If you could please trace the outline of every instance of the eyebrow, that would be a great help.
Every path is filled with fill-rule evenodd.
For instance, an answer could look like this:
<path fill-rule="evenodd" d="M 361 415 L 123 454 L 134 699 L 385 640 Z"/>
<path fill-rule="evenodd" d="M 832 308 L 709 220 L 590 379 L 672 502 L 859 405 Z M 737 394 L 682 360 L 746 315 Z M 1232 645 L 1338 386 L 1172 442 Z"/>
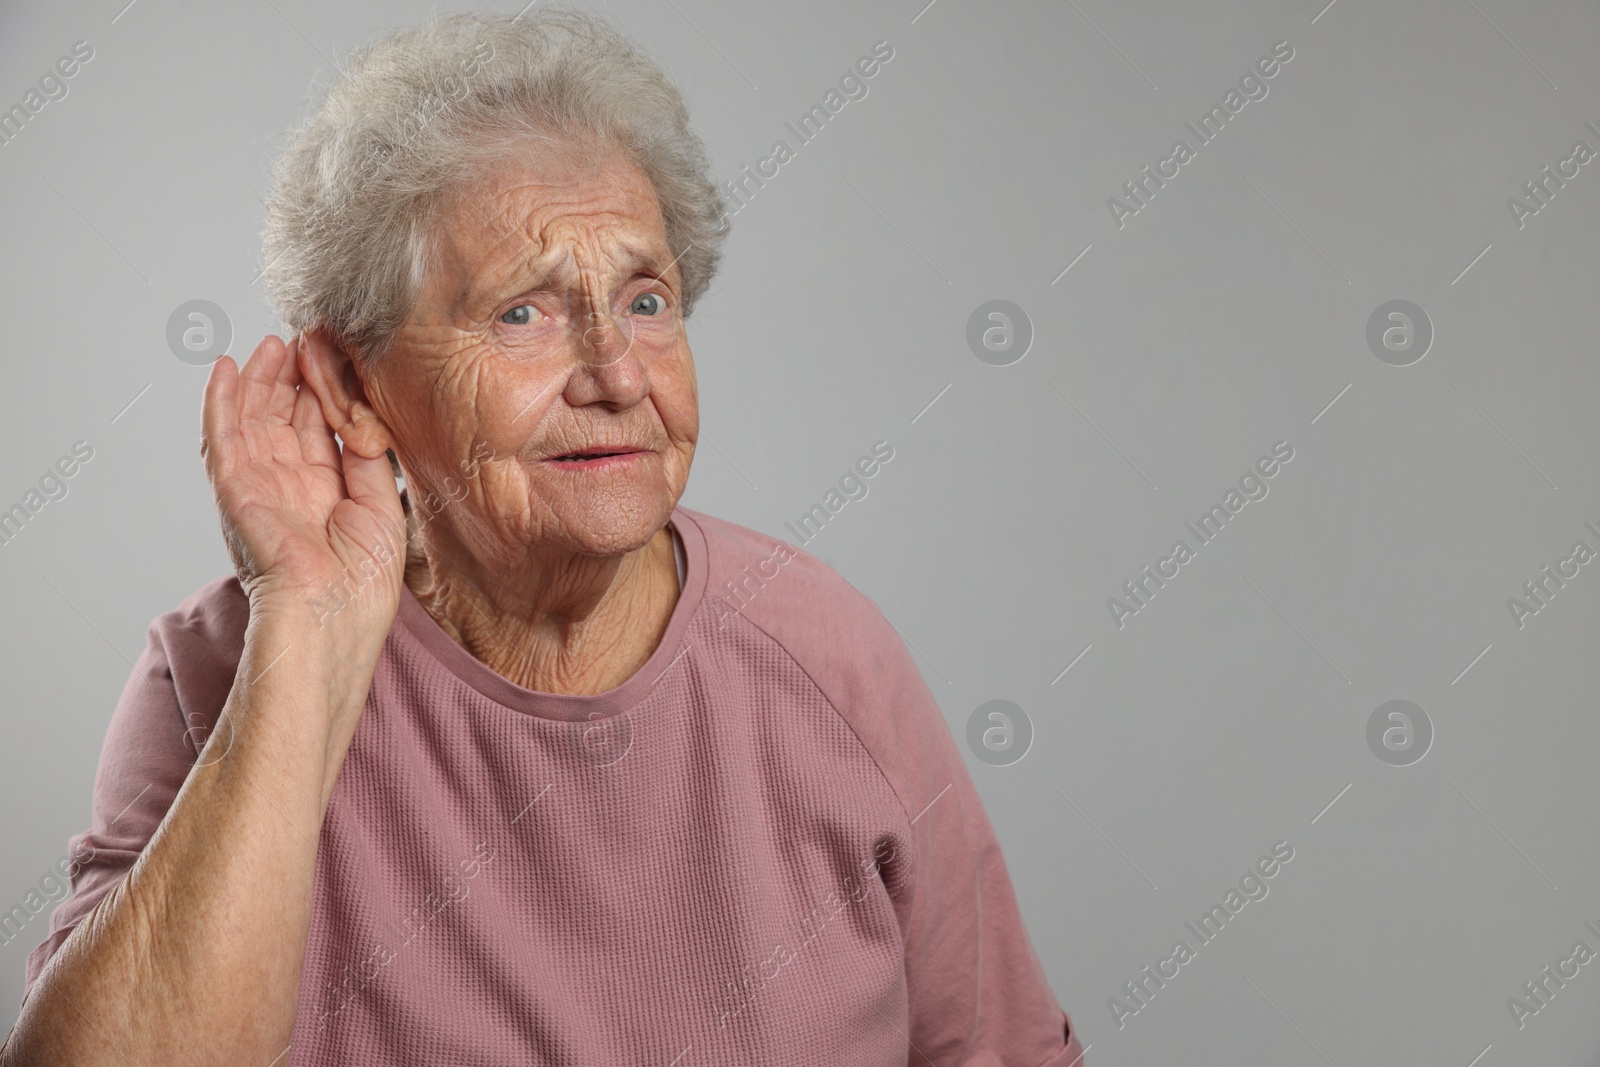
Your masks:
<path fill-rule="evenodd" d="M 572 255 L 566 253 L 556 260 L 538 259 L 523 261 L 511 275 L 510 279 L 503 288 L 508 290 L 515 286 L 517 292 L 549 292 L 558 287 L 557 283 L 569 282 L 575 272 Z M 637 272 L 642 269 L 661 277 L 677 260 L 668 261 L 662 267 L 662 250 L 651 245 L 622 243 L 620 247 L 622 255 L 622 268 L 624 272 Z M 500 291 L 502 286 L 494 286 L 495 291 Z"/>

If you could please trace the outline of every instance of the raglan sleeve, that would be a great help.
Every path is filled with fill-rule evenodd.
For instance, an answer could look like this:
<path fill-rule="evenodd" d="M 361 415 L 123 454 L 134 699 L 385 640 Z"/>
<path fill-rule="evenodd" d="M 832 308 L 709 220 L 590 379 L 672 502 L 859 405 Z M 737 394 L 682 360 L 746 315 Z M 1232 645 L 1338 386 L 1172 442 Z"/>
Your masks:
<path fill-rule="evenodd" d="M 900 636 L 879 613 L 883 626 L 873 626 L 866 673 L 873 690 L 858 697 L 878 703 L 872 712 L 879 762 L 907 813 L 911 857 L 894 904 L 902 931 L 909 1004 L 909 1067 L 1082 1067 L 1084 1052 L 1067 1013 L 1059 1006 L 1022 920 L 1013 886 L 993 828 L 940 708 Z"/>
<path fill-rule="evenodd" d="M 127 874 L 161 823 L 215 725 L 233 678 L 226 665 L 229 630 L 242 651 L 243 617 L 211 588 L 210 611 L 197 607 L 196 598 L 150 623 L 146 643 L 112 712 L 102 744 L 92 792 L 88 829 L 68 838 L 67 851 L 42 878 L 23 909 L 31 922 L 54 900 L 46 934 L 26 958 L 24 1001 L 61 945 Z"/>

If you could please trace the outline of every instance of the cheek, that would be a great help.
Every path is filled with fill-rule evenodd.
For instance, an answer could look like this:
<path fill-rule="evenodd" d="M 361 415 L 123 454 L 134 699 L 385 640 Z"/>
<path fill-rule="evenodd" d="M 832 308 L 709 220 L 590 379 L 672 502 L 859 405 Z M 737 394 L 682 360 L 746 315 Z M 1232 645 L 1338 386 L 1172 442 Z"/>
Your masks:
<path fill-rule="evenodd" d="M 470 482 L 468 499 L 460 506 L 475 515 L 475 521 L 487 523 L 491 529 L 519 526 L 535 503 L 541 481 L 529 467 L 533 461 L 524 461 L 511 454 L 480 465 L 477 474 Z"/>
<path fill-rule="evenodd" d="M 676 441 L 694 441 L 698 435 L 698 398 L 695 368 L 687 346 L 683 344 L 651 365 L 652 393 L 669 438 Z"/>
<path fill-rule="evenodd" d="M 397 440 L 408 447 L 407 451 L 416 457 L 427 453 L 426 443 L 436 435 L 431 427 L 452 384 L 435 369 L 440 366 L 433 354 L 433 346 L 420 346 L 413 343 L 395 346 L 383 359 L 376 372 L 364 377 L 362 383 L 370 407 Z"/>
<path fill-rule="evenodd" d="M 449 464 L 449 472 L 461 476 L 465 465 L 489 455 L 516 453 L 554 394 L 529 365 L 507 361 L 473 360 L 440 377 L 429 402 L 438 424 L 433 429 L 441 455 Z"/>
<path fill-rule="evenodd" d="M 662 426 L 666 427 L 668 439 L 676 443 L 692 443 L 699 438 L 699 396 L 695 386 L 693 366 L 679 363 L 669 372 L 651 381 L 651 395 L 661 416 Z"/>

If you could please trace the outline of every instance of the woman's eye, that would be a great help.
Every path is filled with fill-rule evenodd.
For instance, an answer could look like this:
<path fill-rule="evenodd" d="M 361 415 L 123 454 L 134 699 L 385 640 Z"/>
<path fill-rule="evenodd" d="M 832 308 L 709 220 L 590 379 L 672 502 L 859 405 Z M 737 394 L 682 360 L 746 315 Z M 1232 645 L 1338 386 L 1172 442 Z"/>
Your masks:
<path fill-rule="evenodd" d="M 632 303 L 630 310 L 635 313 L 654 316 L 664 310 L 664 299 L 657 293 L 644 293 L 636 297 Z"/>
<path fill-rule="evenodd" d="M 539 313 L 533 305 L 519 305 L 501 316 L 501 321 L 515 325 L 524 325 L 530 323 Z"/>

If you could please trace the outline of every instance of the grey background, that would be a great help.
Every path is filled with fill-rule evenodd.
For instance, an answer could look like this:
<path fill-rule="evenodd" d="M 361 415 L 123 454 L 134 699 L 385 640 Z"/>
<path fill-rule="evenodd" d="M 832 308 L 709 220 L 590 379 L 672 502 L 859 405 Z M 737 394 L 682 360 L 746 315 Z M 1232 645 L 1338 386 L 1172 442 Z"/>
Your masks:
<path fill-rule="evenodd" d="M 1506 602 L 1597 524 L 1597 160 L 1519 229 L 1505 201 L 1582 139 L 1600 150 L 1600 10 L 1575 0 L 1048 3 L 902 0 L 755 6 L 717 0 L 604 5 L 675 74 L 723 179 L 752 164 L 879 39 L 895 57 L 736 217 L 723 272 L 689 324 L 702 389 L 702 444 L 684 504 L 778 536 L 879 438 L 896 456 L 808 547 L 875 599 L 912 645 L 983 795 L 1050 982 L 1097 1066 L 1169 1063 L 1593 1065 L 1600 1057 L 1600 962 L 1590 964 L 1519 1030 L 1506 1001 L 1600 924 L 1598 563 L 1590 564 L 1519 630 Z M 314 77 L 382 29 L 427 18 L 426 3 L 114 1 L 7 7 L 0 21 L 0 104 L 8 107 L 78 39 L 96 55 L 0 156 L 5 377 L 0 396 L 0 507 L 9 507 L 78 439 L 96 456 L 0 555 L 0 673 L 6 688 L 0 748 L 0 910 L 20 901 L 84 825 L 100 739 L 151 619 L 229 568 L 197 450 L 203 368 L 176 360 L 164 341 L 168 314 L 199 297 L 228 310 L 240 359 L 276 324 L 255 279 L 268 166 Z M 1295 50 L 1268 88 L 1119 230 L 1106 201 L 1176 139 L 1280 39 Z M 1107 605 L 1278 441 L 1295 449 L 1269 488 L 1119 630 Z M 1172 946 L 1278 840 L 1296 851 L 1269 887 L 1120 1029 L 1106 1001 Z M 1415 301 L 1433 320 L 1432 350 L 1408 368 L 1382 363 L 1366 345 L 1367 316 L 1391 298 Z M 1036 334 L 1026 358 L 1003 368 L 980 362 L 964 341 L 969 313 L 991 298 L 1021 305 Z M 1421 762 L 1391 767 L 1367 747 L 1367 718 L 1391 698 L 1423 707 L 1436 734 Z M 1025 759 L 997 768 L 965 747 L 969 715 L 995 698 L 1017 703 L 1035 731 Z M 14 1020 L 25 956 L 47 929 L 44 916 L 0 952 L 0 1015 Z"/>

